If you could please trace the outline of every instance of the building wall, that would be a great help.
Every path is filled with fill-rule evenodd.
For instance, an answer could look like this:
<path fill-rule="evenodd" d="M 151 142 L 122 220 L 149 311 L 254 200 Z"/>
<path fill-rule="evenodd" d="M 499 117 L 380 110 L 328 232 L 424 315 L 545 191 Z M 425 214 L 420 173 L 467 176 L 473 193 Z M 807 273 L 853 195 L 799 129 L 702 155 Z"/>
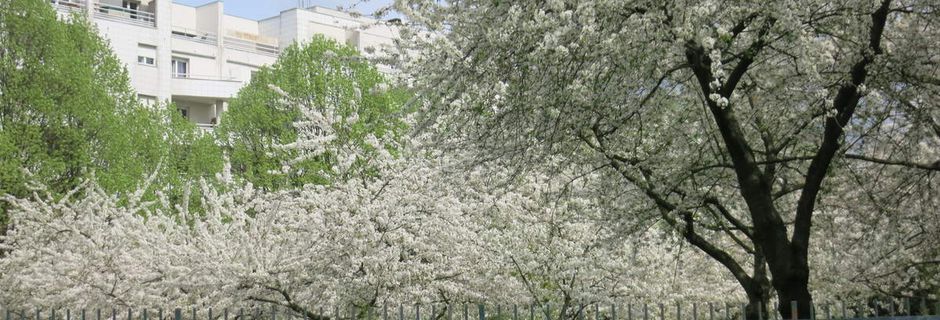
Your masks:
<path fill-rule="evenodd" d="M 134 14 L 121 10 L 111 10 L 103 16 L 91 6 L 85 8 L 87 14 L 92 15 L 101 35 L 108 40 L 114 53 L 126 66 L 133 86 L 146 104 L 153 104 L 159 101 L 172 101 L 188 110 L 189 118 L 197 123 L 206 124 L 222 116 L 220 112 L 227 109 L 226 101 L 235 95 L 239 88 L 251 81 L 252 73 L 263 67 L 275 63 L 277 59 L 276 52 L 265 51 L 265 44 L 282 50 L 294 43 L 304 43 L 318 33 L 361 50 L 370 47 L 388 46 L 397 31 L 368 18 L 354 17 L 339 11 L 319 7 L 284 10 L 277 16 L 259 21 L 224 15 L 224 2 L 218 1 L 195 7 L 173 3 L 169 0 L 142 0 L 139 9 L 154 15 L 140 15 L 154 19 L 136 19 Z M 173 58 L 188 59 L 188 78 L 173 78 L 172 62 Z M 92 2 L 121 8 L 123 0 L 88 0 Z M 153 58 L 153 63 L 138 63 L 138 56 Z M 175 29 L 194 36 L 173 35 Z"/>

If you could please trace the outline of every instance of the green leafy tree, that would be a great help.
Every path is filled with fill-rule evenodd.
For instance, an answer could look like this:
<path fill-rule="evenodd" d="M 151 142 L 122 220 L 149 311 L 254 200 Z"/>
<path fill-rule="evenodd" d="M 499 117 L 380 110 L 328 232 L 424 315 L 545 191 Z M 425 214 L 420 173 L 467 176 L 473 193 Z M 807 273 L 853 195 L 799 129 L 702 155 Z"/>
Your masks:
<path fill-rule="evenodd" d="M 143 178 L 162 168 L 158 175 L 160 182 L 170 195 L 177 194 L 182 181 L 219 171 L 221 167 L 221 155 L 211 143 L 211 137 L 196 137 L 197 129 L 183 120 L 172 117 L 166 109 L 143 106 L 130 86 L 126 70 L 86 18 L 78 14 L 60 19 L 52 7 L 44 1 L 26 0 L 11 0 L 0 3 L 0 194 L 28 196 L 27 181 L 35 180 L 47 185 L 51 194 L 63 194 L 93 175 L 100 185 L 109 192 L 120 195 L 135 188 Z M 4 205 L 0 204 L 0 215 L 5 222 Z"/>
<path fill-rule="evenodd" d="M 397 141 L 405 126 L 401 116 L 407 92 L 397 89 L 390 89 L 384 76 L 354 49 L 318 35 L 303 46 L 293 45 L 284 51 L 276 64 L 257 72 L 249 85 L 242 89 L 230 103 L 229 111 L 223 116 L 217 133 L 231 157 L 233 173 L 261 188 L 272 190 L 311 184 L 327 184 L 336 179 L 355 174 L 370 174 L 369 159 L 360 155 L 375 152 L 396 153 L 394 143 L 384 143 L 376 141 Z M 300 131 L 308 129 L 331 136 L 323 151 L 312 155 L 291 147 L 303 142 L 304 138 Z M 305 124 L 305 110 L 337 120 L 326 125 L 331 128 L 311 126 L 301 129 L 295 123 Z M 364 151 L 355 153 L 359 156 L 349 162 L 340 156 L 341 149 Z"/>

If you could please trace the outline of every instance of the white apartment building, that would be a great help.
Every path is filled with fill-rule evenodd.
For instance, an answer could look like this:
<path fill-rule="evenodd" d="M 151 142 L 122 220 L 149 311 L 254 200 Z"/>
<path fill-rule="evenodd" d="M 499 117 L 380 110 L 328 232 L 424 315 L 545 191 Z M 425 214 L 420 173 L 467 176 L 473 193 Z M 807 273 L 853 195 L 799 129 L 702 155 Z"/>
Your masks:
<path fill-rule="evenodd" d="M 317 33 L 357 48 L 362 52 L 380 52 L 383 47 L 391 46 L 398 29 L 384 22 L 364 17 L 356 17 L 340 11 L 319 7 L 297 8 L 282 11 L 279 15 L 258 21 L 224 14 L 224 2 L 218 1 L 195 7 L 174 3 L 170 0 L 49 0 L 60 13 L 83 12 L 94 22 L 103 38 L 108 39 L 115 54 L 126 65 L 133 86 L 143 101 L 173 101 L 184 116 L 206 130 L 211 130 L 228 108 L 227 101 L 250 80 L 253 72 L 266 65 L 274 64 L 280 52 L 293 43 L 307 41 Z"/>

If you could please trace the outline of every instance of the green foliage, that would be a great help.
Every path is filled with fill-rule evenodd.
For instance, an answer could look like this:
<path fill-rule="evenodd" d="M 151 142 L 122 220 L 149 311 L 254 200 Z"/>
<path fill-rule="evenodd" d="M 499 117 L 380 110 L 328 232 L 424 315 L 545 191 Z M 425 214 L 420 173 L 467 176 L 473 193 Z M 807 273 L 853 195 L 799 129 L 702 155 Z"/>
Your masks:
<path fill-rule="evenodd" d="M 78 14 L 60 20 L 53 8 L 45 1 L 24 0 L 0 1 L 0 193 L 23 197 L 30 193 L 25 184 L 31 180 L 39 181 L 50 187 L 53 194 L 61 194 L 74 188 L 83 180 L 93 175 L 104 190 L 120 195 L 133 190 L 162 163 L 164 169 L 158 172 L 158 183 L 172 195 L 184 182 L 219 171 L 222 165 L 220 150 L 212 144 L 211 137 L 198 137 L 198 129 L 181 119 L 174 119 L 169 111 L 142 105 L 130 85 L 126 70 L 86 18 Z M 0 203 L 0 217 L 4 211 Z"/>
<path fill-rule="evenodd" d="M 298 131 L 292 124 L 302 119 L 301 104 L 328 110 L 340 118 L 351 120 L 333 124 L 337 135 L 332 147 L 350 147 L 365 152 L 376 151 L 365 142 L 370 135 L 395 140 L 406 129 L 401 115 L 407 92 L 399 89 L 383 90 L 387 85 L 386 79 L 375 67 L 362 59 L 355 49 L 317 35 L 303 46 L 293 45 L 284 51 L 276 64 L 257 72 L 249 85 L 242 89 L 229 105 L 229 111 L 223 116 L 217 132 L 231 157 L 233 173 L 261 188 L 273 190 L 310 184 L 330 184 L 338 161 L 327 149 L 327 154 L 296 162 L 290 161 L 297 158 L 299 152 L 278 147 L 298 140 Z M 364 160 L 358 159 L 359 173 L 370 173 Z M 287 103 L 277 88 L 288 94 L 291 100 Z M 386 146 L 387 151 L 395 154 L 395 147 Z"/>

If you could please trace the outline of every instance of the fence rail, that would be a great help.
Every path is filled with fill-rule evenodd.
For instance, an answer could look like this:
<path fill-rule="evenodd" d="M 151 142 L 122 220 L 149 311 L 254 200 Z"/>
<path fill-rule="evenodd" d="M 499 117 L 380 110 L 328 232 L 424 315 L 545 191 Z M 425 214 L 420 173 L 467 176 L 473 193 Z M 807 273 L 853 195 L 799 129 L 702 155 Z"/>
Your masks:
<path fill-rule="evenodd" d="M 196 30 L 186 28 L 182 27 L 174 26 L 172 29 L 172 37 L 191 41 L 213 45 L 217 45 L 218 37 L 216 33 Z"/>
<path fill-rule="evenodd" d="M 678 302 L 674 304 L 654 303 L 552 305 L 548 304 L 531 305 L 481 304 L 421 304 L 370 306 L 321 307 L 307 308 L 294 304 L 288 309 L 277 305 L 263 307 L 211 309 L 155 309 L 77 309 L 2 309 L 6 320 L 423 320 L 666 320 L 745 320 L 745 304 L 689 303 Z M 811 307 L 812 313 L 805 319 L 830 320 L 882 319 L 887 320 L 913 320 L 940 319 L 940 301 L 921 300 L 919 304 L 906 300 L 887 303 L 871 302 L 852 304 L 842 302 L 821 304 Z M 777 312 L 768 312 L 768 320 L 783 320 Z M 764 314 L 758 311 L 757 319 L 764 319 Z M 794 311 L 797 305 L 792 304 Z"/>
<path fill-rule="evenodd" d="M 279 55 L 279 49 L 277 46 L 231 37 L 225 37 L 224 40 L 225 41 L 224 46 L 227 48 L 244 51 L 258 53 L 275 56 Z"/>
<path fill-rule="evenodd" d="M 65 12 L 79 12 L 83 11 L 86 5 L 84 0 L 50 0 L 50 3 L 58 10 Z"/>
<path fill-rule="evenodd" d="M 148 27 L 155 27 L 155 14 L 147 11 L 137 10 L 106 4 L 98 3 L 94 3 L 93 6 L 95 17 L 138 25 Z"/>

